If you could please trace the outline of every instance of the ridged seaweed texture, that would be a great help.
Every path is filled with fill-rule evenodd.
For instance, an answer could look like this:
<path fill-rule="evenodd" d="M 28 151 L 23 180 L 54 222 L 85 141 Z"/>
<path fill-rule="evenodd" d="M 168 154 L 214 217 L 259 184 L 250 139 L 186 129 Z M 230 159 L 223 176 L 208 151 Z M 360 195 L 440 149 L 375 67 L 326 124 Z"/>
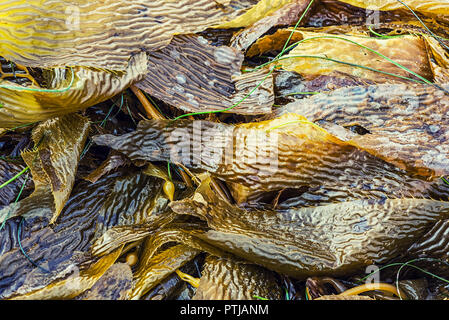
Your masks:
<path fill-rule="evenodd" d="M 275 271 L 300 279 L 311 276 L 342 275 L 349 275 L 371 264 L 382 264 L 402 254 L 424 234 L 436 222 L 447 218 L 449 214 L 449 202 L 419 199 L 358 200 L 313 207 L 293 208 L 282 212 L 268 211 L 246 211 L 231 205 L 216 196 L 211 189 L 206 179 L 192 198 L 170 203 L 170 207 L 178 214 L 191 214 L 207 221 L 210 230 L 203 233 L 198 233 L 196 237 L 226 251 Z"/>
<path fill-rule="evenodd" d="M 445 92 L 429 85 L 421 84 L 383 84 L 339 89 L 327 94 L 321 94 L 296 102 L 291 103 L 277 110 L 278 114 L 293 112 L 303 115 L 309 120 L 326 126 L 329 131 L 339 137 L 401 168 L 430 179 L 449 174 L 449 131 L 447 127 L 449 123 L 449 98 Z"/>
<path fill-rule="evenodd" d="M 71 298 L 90 288 L 95 282 L 117 259 L 122 246 L 128 241 L 137 241 L 170 218 L 163 213 L 168 200 L 161 196 L 163 180 L 127 170 L 128 174 L 120 171 L 101 179 L 93 184 L 82 182 L 76 187 L 69 201 L 54 225 L 49 226 L 39 218 L 24 220 L 21 232 L 21 244 L 24 250 L 39 268 L 29 262 L 19 248 L 18 237 L 19 217 L 7 221 L 5 228 L 0 234 L 1 243 L 0 270 L 0 297 L 4 299 L 13 297 L 38 299 Z M 116 228 L 121 228 L 125 231 L 135 230 L 136 237 L 129 239 L 124 236 L 120 242 L 113 238 L 105 239 L 104 234 Z M 100 244 L 107 248 L 107 253 L 101 255 L 93 252 L 94 247 Z M 35 202 L 33 207 L 40 208 L 41 202 Z M 96 261 L 100 264 L 91 271 L 91 265 L 95 266 Z M 146 234 L 138 233 L 143 229 L 147 229 Z M 80 283 L 79 287 L 69 284 Z M 77 269 L 80 274 L 73 274 Z M 46 269 L 49 273 L 44 272 L 41 268 Z"/>
<path fill-rule="evenodd" d="M 32 67 L 83 66 L 113 70 L 124 70 L 130 57 L 142 51 L 154 51 L 167 46 L 174 34 L 182 34 L 198 32 L 212 26 L 241 15 L 252 3 L 248 1 L 237 1 L 239 9 L 235 11 L 232 7 L 236 1 L 190 0 L 138 0 L 134 1 L 120 0 L 107 0 L 94 2 L 86 0 L 12 0 L 0 5 L 0 16 L 2 20 L 0 32 L 5 35 L 0 55 L 13 62 Z"/>
<path fill-rule="evenodd" d="M 22 175 L 7 185 L 0 189 L 0 211 L 3 206 L 9 205 L 17 196 L 22 185 L 25 181 L 27 175 Z M 11 179 L 25 169 L 24 165 L 0 159 L 0 172 L 2 173 L 0 177 L 0 185 L 2 185 Z"/>
<path fill-rule="evenodd" d="M 208 256 L 205 262 L 199 284 L 193 300 L 253 300 L 259 297 L 265 298 L 271 300 L 280 300 L 282 297 L 282 290 L 278 283 L 274 273 L 260 266 L 245 262 L 225 259 L 213 256 Z"/>
<path fill-rule="evenodd" d="M 76 300 L 126 300 L 132 288 L 133 282 L 133 276 L 131 268 L 128 264 L 122 263 L 116 263 L 110 267 L 94 285 L 94 286 L 76 298 Z"/>
<path fill-rule="evenodd" d="M 310 79 L 320 75 L 327 75 L 333 72 L 338 71 L 355 77 L 380 83 L 409 82 L 404 77 L 418 80 L 424 78 L 430 81 L 434 80 L 426 47 L 426 39 L 413 35 L 404 35 L 398 38 L 384 38 L 370 37 L 363 33 L 358 33 L 356 29 L 352 29 L 348 34 L 339 32 L 334 27 L 311 30 L 299 28 L 292 35 L 290 45 L 299 42 L 294 48 L 277 63 L 285 70 L 294 71 Z M 248 56 L 261 55 L 268 51 L 281 50 L 293 31 L 286 29 L 280 29 L 275 33 L 261 38 L 248 50 Z"/>
<path fill-rule="evenodd" d="M 310 16 L 306 23 L 307 26 L 312 26 L 317 27 L 339 25 L 363 25 L 370 24 L 383 23 L 397 21 L 411 20 L 414 18 L 412 13 L 404 7 L 395 10 L 383 11 L 378 11 L 376 7 L 372 6 L 368 9 L 359 7 L 346 3 L 346 1 L 324 0 L 320 0 L 317 4 L 314 11 Z"/>
<path fill-rule="evenodd" d="M 178 162 L 190 168 L 210 171 L 212 175 L 230 183 L 242 184 L 250 193 L 257 194 L 289 188 L 298 189 L 307 188 L 312 196 L 317 189 L 317 197 L 325 197 L 329 202 L 365 198 L 383 199 L 388 198 L 424 198 L 447 199 L 448 187 L 441 181 L 428 181 L 410 175 L 405 171 L 335 137 L 316 125 L 295 114 L 287 114 L 273 120 L 236 125 L 200 121 L 182 120 L 174 122 L 153 120 L 140 122 L 135 132 L 119 136 L 108 135 L 94 136 L 94 141 L 100 145 L 104 145 L 121 152 L 133 160 L 162 161 Z"/>
<path fill-rule="evenodd" d="M 309 4 L 311 0 L 294 0 L 287 3 L 272 13 L 263 17 L 246 28 L 238 32 L 233 36 L 231 46 L 245 52 L 252 43 L 272 28 L 282 25 L 288 25 L 295 24 L 298 20 L 298 19 L 305 10 Z M 311 4 L 317 4 L 315 2 Z"/>
<path fill-rule="evenodd" d="M 148 53 L 148 73 L 143 80 L 135 85 L 141 89 L 172 106 L 188 112 L 214 111 L 226 109 L 242 101 L 239 105 L 232 109 L 232 113 L 243 114 L 263 114 L 270 113 L 274 101 L 272 77 L 266 78 L 268 70 L 244 74 L 240 72 L 244 57 L 242 53 L 236 49 L 225 46 L 213 47 L 204 37 L 193 35 L 174 36 L 170 44 L 161 50 Z M 247 97 L 246 96 L 257 86 L 257 90 Z"/>
<path fill-rule="evenodd" d="M 49 88 L 45 89 L 33 87 L 29 88 L 18 86 L 12 82 L 4 82 L 0 88 L 0 102 L 3 106 L 0 110 L 0 128 L 10 128 L 25 124 L 37 122 L 78 111 L 107 100 L 120 93 L 132 84 L 142 79 L 147 72 L 146 59 L 146 53 L 140 53 L 130 59 L 124 71 L 114 73 L 103 70 L 81 67 L 65 68 L 61 69 L 57 68 L 47 71 L 54 79 Z"/>

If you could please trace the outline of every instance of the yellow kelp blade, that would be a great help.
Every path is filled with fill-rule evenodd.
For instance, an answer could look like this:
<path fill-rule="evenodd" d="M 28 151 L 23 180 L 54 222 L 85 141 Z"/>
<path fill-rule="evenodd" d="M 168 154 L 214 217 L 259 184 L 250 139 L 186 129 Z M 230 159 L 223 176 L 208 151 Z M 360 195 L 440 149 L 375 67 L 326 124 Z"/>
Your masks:
<path fill-rule="evenodd" d="M 297 30 L 293 41 L 301 41 L 285 58 L 279 62 L 283 69 L 290 71 L 295 71 L 306 76 L 328 75 L 333 72 L 338 71 L 360 78 L 381 82 L 408 81 L 398 77 L 404 77 L 419 80 L 414 74 L 432 81 L 432 72 L 429 65 L 425 42 L 420 36 L 406 35 L 399 38 L 392 38 L 388 39 L 349 35 L 335 35 L 326 33 Z M 284 36 L 291 31 L 284 30 Z M 379 74 L 375 69 L 384 72 Z M 363 66 L 358 67 L 353 64 Z"/>
<path fill-rule="evenodd" d="M 143 265 L 139 267 L 139 268 L 135 275 L 136 280 L 135 285 L 130 295 L 130 299 L 137 300 L 163 279 L 176 270 L 191 260 L 201 252 L 198 250 L 182 244 L 180 245 L 176 245 L 154 256 Z"/>
<path fill-rule="evenodd" d="M 129 57 L 140 52 L 157 50 L 167 45 L 174 34 L 199 32 L 210 26 L 220 24 L 224 18 L 231 19 L 244 12 L 232 9 L 229 0 L 219 5 L 213 0 L 104 0 L 100 1 L 80 0 L 12 0 L 0 3 L 0 37 L 2 41 L 0 48 L 0 55 L 11 61 L 30 67 L 50 67 L 72 65 L 90 66 L 118 70 L 125 70 Z"/>
<path fill-rule="evenodd" d="M 371 10 L 388 11 L 392 10 L 403 9 L 408 10 L 405 4 L 411 9 L 417 12 L 425 14 L 429 14 L 441 16 L 449 16 L 449 3 L 445 0 L 432 0 L 428 1 L 416 0 L 402 0 L 401 2 L 397 0 L 338 0 L 341 2 L 345 3 L 362 8 L 365 8 Z"/>
<path fill-rule="evenodd" d="M 206 259 L 196 293 L 192 300 L 253 300 L 255 296 L 262 297 L 271 300 L 278 300 L 282 299 L 282 289 L 277 283 L 273 272 L 262 267 L 245 261 L 240 261 L 236 259 L 226 259 L 210 255 Z"/>
<path fill-rule="evenodd" d="M 20 125 L 27 124 L 44 120 L 81 110 L 106 100 L 118 94 L 135 82 L 143 79 L 147 69 L 146 53 L 141 53 L 131 59 L 125 72 L 113 73 L 105 71 L 81 67 L 66 68 L 65 73 L 54 87 L 47 89 L 42 89 L 31 87 L 21 87 L 11 82 L 5 81 L 0 83 L 0 102 L 3 106 L 0 110 L 0 128 L 12 128 Z"/>
<path fill-rule="evenodd" d="M 281 8 L 286 5 L 298 1 L 296 0 L 261 0 L 254 6 L 245 13 L 239 16 L 233 20 L 219 25 L 218 24 L 217 28 L 233 28 L 246 27 L 267 16 L 272 14 Z"/>
<path fill-rule="evenodd" d="M 90 125 L 88 119 L 76 114 L 71 114 L 60 118 L 56 118 L 42 123 L 33 130 L 32 138 L 37 147 L 33 150 L 25 152 L 21 155 L 30 168 L 33 175 L 33 179 L 35 186 L 35 192 L 30 196 L 39 198 L 42 193 L 52 193 L 54 200 L 54 212 L 50 222 L 53 223 L 58 217 L 70 195 L 75 179 L 76 172 L 80 155 L 89 131 Z"/>

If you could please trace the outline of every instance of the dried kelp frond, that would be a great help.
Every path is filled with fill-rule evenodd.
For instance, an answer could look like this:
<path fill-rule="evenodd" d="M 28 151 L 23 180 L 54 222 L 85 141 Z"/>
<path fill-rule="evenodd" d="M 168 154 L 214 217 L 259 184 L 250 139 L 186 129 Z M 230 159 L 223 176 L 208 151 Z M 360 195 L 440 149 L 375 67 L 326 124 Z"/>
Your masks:
<path fill-rule="evenodd" d="M 137 0 L 133 1 L 121 0 L 107 0 L 94 2 L 86 0 L 13 0 L 0 5 L 0 16 L 3 22 L 0 28 L 0 33 L 5 35 L 0 55 L 13 62 L 32 67 L 87 66 L 112 70 L 125 70 L 129 58 L 143 50 L 150 51 L 161 49 L 169 43 L 173 35 L 198 32 L 210 26 L 217 25 L 226 19 L 230 20 L 242 14 L 244 10 L 233 10 L 231 1 L 223 1 L 219 6 L 215 0 Z"/>
<path fill-rule="evenodd" d="M 94 286 L 75 299 L 78 300 L 127 300 L 129 294 L 132 288 L 133 276 L 132 271 L 130 266 L 124 263 L 116 263 L 110 267 L 94 285 Z"/>
<path fill-rule="evenodd" d="M 333 128 L 328 127 L 328 130 L 342 138 L 348 133 L 347 141 L 399 167 L 424 176 L 431 178 L 449 174 L 449 132 L 446 128 L 449 124 L 449 99 L 445 92 L 429 85 L 414 84 L 410 85 L 400 84 L 384 84 L 373 86 L 363 86 L 340 89 L 328 94 L 316 95 L 307 99 L 289 104 L 279 110 L 280 114 L 287 112 L 293 112 L 304 115 L 310 120 L 319 123 L 328 122 L 339 125 Z M 349 130 L 354 129 L 354 133 Z"/>
<path fill-rule="evenodd" d="M 282 290 L 278 284 L 273 272 L 259 266 L 245 262 L 225 259 L 208 255 L 206 259 L 199 284 L 195 295 L 192 300 L 252 300 L 259 296 L 271 300 L 280 300 L 282 297 Z"/>
<path fill-rule="evenodd" d="M 27 124 L 44 120 L 81 110 L 111 98 L 124 90 L 133 83 L 142 79 L 147 70 L 145 53 L 141 53 L 131 58 L 125 72 L 113 73 L 101 70 L 81 67 L 75 67 L 61 74 L 56 68 L 48 72 L 54 76 L 54 85 L 47 89 L 22 87 L 10 82 L 1 82 L 0 87 L 0 102 L 3 106 L 0 110 L 0 127 L 11 128 L 20 125 Z"/>
<path fill-rule="evenodd" d="M 22 157 L 31 170 L 35 187 L 35 192 L 30 196 L 37 199 L 41 193 L 51 192 L 54 198 L 54 213 L 49 222 L 54 223 L 69 197 L 75 180 L 75 176 L 80 155 L 89 131 L 90 125 L 89 120 L 76 114 L 73 114 L 49 120 L 40 124 L 33 130 L 32 136 L 36 149 L 22 153 Z"/>
<path fill-rule="evenodd" d="M 213 176 L 228 182 L 241 184 L 251 189 L 254 194 L 290 188 L 306 187 L 312 189 L 326 186 L 326 190 L 338 190 L 337 196 L 355 199 L 359 198 L 412 197 L 446 199 L 448 187 L 409 175 L 405 171 L 374 156 L 336 137 L 298 114 L 289 113 L 272 120 L 234 125 L 202 121 L 180 120 L 175 122 L 154 120 L 141 122 L 135 132 L 119 136 L 105 135 L 92 137 L 95 142 L 121 152 L 133 160 L 162 161 L 178 162 L 189 168 L 209 171 Z"/>
<path fill-rule="evenodd" d="M 399 255 L 424 234 L 433 223 L 449 216 L 449 202 L 420 199 L 359 200 L 297 209 L 292 208 L 284 212 L 266 211 L 246 211 L 225 202 L 216 196 L 206 180 L 192 198 L 170 203 L 171 209 L 180 214 L 193 214 L 206 220 L 211 230 L 197 236 L 202 240 L 240 257 L 256 263 L 278 272 L 300 279 L 308 276 L 349 274 L 368 265 L 384 263 Z"/>
<path fill-rule="evenodd" d="M 169 45 L 161 50 L 150 53 L 148 57 L 148 73 L 145 78 L 137 84 L 139 88 L 168 104 L 188 112 L 214 111 L 226 109 L 238 103 L 262 82 L 258 89 L 254 92 L 244 101 L 230 111 L 241 114 L 265 114 L 271 112 L 271 107 L 273 103 L 273 97 L 272 78 L 270 77 L 263 81 L 267 75 L 265 71 L 242 75 L 240 71 L 244 57 L 238 50 L 224 46 L 216 47 L 211 45 L 202 37 L 191 35 L 175 36 Z"/>
<path fill-rule="evenodd" d="M 92 184 L 82 182 L 77 186 L 55 224 L 50 226 L 44 221 L 37 219 L 28 219 L 20 224 L 20 219 L 9 219 L 0 235 L 1 244 L 0 269 L 0 298 L 10 298 L 57 299 L 74 297 L 91 287 L 116 260 L 120 256 L 121 248 L 127 243 L 125 235 L 119 242 L 115 237 L 108 238 L 106 234 L 115 228 L 132 229 L 157 229 L 160 206 L 161 199 L 168 203 L 167 199 L 160 197 L 163 180 L 152 177 L 137 172 L 124 173 L 119 171 Z M 21 226 L 21 243 L 19 246 L 18 230 Z M 34 265 L 25 257 L 23 252 L 27 252 Z M 42 206 L 39 201 L 35 201 L 34 208 Z M 78 280 L 78 275 L 85 280 Z"/>

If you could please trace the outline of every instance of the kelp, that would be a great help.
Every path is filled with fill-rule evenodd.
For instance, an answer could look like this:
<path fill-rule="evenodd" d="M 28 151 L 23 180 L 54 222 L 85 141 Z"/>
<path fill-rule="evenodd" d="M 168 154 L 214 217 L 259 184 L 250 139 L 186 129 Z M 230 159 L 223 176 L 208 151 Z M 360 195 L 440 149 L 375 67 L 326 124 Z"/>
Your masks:
<path fill-rule="evenodd" d="M 188 287 L 187 283 L 180 278 L 177 273 L 173 273 L 161 281 L 146 294 L 139 299 L 146 300 L 174 300 L 179 299 L 180 294 Z M 198 265 L 200 264 L 202 259 L 198 259 L 201 257 L 201 254 L 191 261 L 187 263 L 178 270 L 180 270 L 189 274 L 196 274 L 198 269 Z"/>
<path fill-rule="evenodd" d="M 33 180 L 35 187 L 34 193 L 26 201 L 39 201 L 39 198 L 45 193 L 52 193 L 54 200 L 54 214 L 49 218 L 51 224 L 55 221 L 63 208 L 70 195 L 75 179 L 75 175 L 77 168 L 80 155 L 86 139 L 90 126 L 89 121 L 85 118 L 76 114 L 72 114 L 63 117 L 50 120 L 41 123 L 33 129 L 32 136 L 35 146 L 33 150 L 26 151 L 22 153 L 22 157 L 30 169 L 33 176 Z"/>
<path fill-rule="evenodd" d="M 449 220 L 442 220 L 434 224 L 422 237 L 419 241 L 411 246 L 407 251 L 407 255 L 412 258 L 431 258 L 449 262 Z M 426 267 L 428 267 L 432 264 L 428 263 Z M 449 274 L 448 272 L 444 272 L 445 274 Z"/>
<path fill-rule="evenodd" d="M 40 219 L 31 219 L 23 220 L 16 218 L 8 220 L 0 236 L 1 240 L 0 275 L 0 294 L 2 298 L 36 299 L 73 298 L 91 287 L 118 258 L 124 245 L 129 241 L 136 241 L 141 229 L 156 230 L 166 221 L 162 219 L 164 208 L 163 203 L 167 204 L 168 200 L 161 195 L 163 180 L 128 170 L 128 174 L 120 170 L 91 184 L 82 181 L 76 188 L 54 225 L 50 226 Z M 127 238 L 125 234 L 120 235 L 120 230 L 135 235 Z M 33 206 L 39 207 L 39 202 Z M 19 239 L 18 229 L 21 230 Z"/>
<path fill-rule="evenodd" d="M 52 118 L 75 112 L 109 99 L 118 94 L 134 83 L 142 79 L 147 72 L 145 53 L 140 53 L 130 59 L 126 69 L 120 72 L 111 72 L 97 69 L 81 67 L 57 68 L 46 71 L 51 79 L 48 88 L 24 87 L 9 81 L 3 81 L 0 85 L 0 102 L 3 107 L 0 110 L 0 128 L 11 128 Z"/>
<path fill-rule="evenodd" d="M 231 46 L 243 51 L 249 48 L 250 45 L 269 30 L 272 28 L 277 26 L 294 24 L 309 5 L 310 0 L 296 0 L 294 1 L 290 1 L 271 14 L 265 16 L 259 20 L 253 23 L 243 30 L 236 33 L 231 40 Z"/>
<path fill-rule="evenodd" d="M 405 0 L 401 1 L 393 0 L 371 0 L 367 1 L 363 0 L 338 0 L 341 2 L 365 9 L 384 11 L 387 11 L 401 9 L 405 11 L 410 10 L 410 9 L 419 13 L 431 16 L 438 19 L 442 19 L 443 21 L 447 21 L 449 14 L 449 6 L 447 2 L 443 0 L 433 0 L 424 2 L 417 0 Z"/>
<path fill-rule="evenodd" d="M 175 36 L 169 45 L 162 49 L 148 54 L 148 72 L 144 80 L 138 82 L 136 86 L 153 96 L 175 107 L 188 112 L 215 111 L 229 108 L 239 103 L 231 112 L 240 114 L 263 114 L 270 113 L 273 99 L 272 77 L 267 77 L 267 72 L 263 70 L 259 72 L 248 74 L 240 74 L 244 57 L 240 51 L 226 46 L 213 47 L 204 37 L 193 35 L 184 35 L 182 36 Z M 248 95 L 255 87 L 259 88 L 249 96 Z"/>
<path fill-rule="evenodd" d="M 274 273 L 259 266 L 241 261 L 229 260 L 209 255 L 206 259 L 198 287 L 195 295 L 192 300 L 252 300 L 259 296 L 269 300 L 280 300 L 282 297 L 282 290 L 278 284 Z"/>
<path fill-rule="evenodd" d="M 257 22 L 265 17 L 276 13 L 276 11 L 288 5 L 296 2 L 296 0 L 262 0 L 248 10 L 243 14 L 236 18 L 228 22 L 218 25 L 217 28 L 234 28 L 245 27 Z"/>
<path fill-rule="evenodd" d="M 311 32 L 297 28 L 292 37 L 291 43 L 299 43 L 278 63 L 284 70 L 295 71 L 310 78 L 322 75 L 327 75 L 332 72 L 339 71 L 356 77 L 373 81 L 380 83 L 405 81 L 404 77 L 419 80 L 426 79 L 431 82 L 433 76 L 429 64 L 425 42 L 422 38 L 412 35 L 405 35 L 399 38 L 375 38 L 357 35 L 341 34 L 337 35 L 324 32 Z M 275 34 L 261 38 L 248 52 L 249 56 L 262 53 L 265 47 L 272 50 L 278 46 L 283 45 L 290 35 L 291 30 L 279 30 Z M 354 64 L 363 66 L 363 68 L 355 67 Z M 381 73 L 373 70 L 380 70 Z"/>
<path fill-rule="evenodd" d="M 197 120 L 181 120 L 174 122 L 153 120 L 140 122 L 136 131 L 121 136 L 103 135 L 92 137 L 97 144 L 108 146 L 123 153 L 131 159 L 136 160 L 179 162 L 189 168 L 208 171 L 214 176 L 227 182 L 241 185 L 250 192 L 256 194 L 288 188 L 298 189 L 302 187 L 319 192 L 331 202 L 344 199 L 404 197 L 447 199 L 447 188 L 442 181 L 428 181 L 410 175 L 405 171 L 374 156 L 340 139 L 301 116 L 290 113 L 272 120 L 234 125 Z M 336 191 L 333 196 L 330 190 Z"/>
<path fill-rule="evenodd" d="M 141 264 L 135 275 L 136 280 L 135 285 L 130 295 L 130 299 L 134 300 L 138 299 L 166 277 L 199 254 L 199 250 L 180 244 L 182 245 L 176 245 L 153 256 L 148 260 L 146 261 L 144 265 Z"/>
<path fill-rule="evenodd" d="M 449 211 L 449 202 L 421 199 L 406 199 L 358 200 L 297 209 L 293 208 L 282 212 L 268 211 L 246 211 L 230 205 L 213 194 L 206 179 L 192 198 L 170 203 L 171 209 L 180 214 L 192 214 L 207 221 L 210 230 L 202 234 L 197 234 L 198 238 L 242 258 L 253 262 L 275 271 L 300 279 L 311 276 L 340 275 L 355 272 L 368 265 L 385 263 L 399 255 L 424 234 L 433 223 L 447 218 Z"/>
<path fill-rule="evenodd" d="M 306 25 L 316 27 L 343 25 L 349 25 L 353 26 L 357 25 L 376 24 L 394 21 L 409 20 L 414 18 L 413 14 L 404 8 L 400 9 L 385 11 L 379 11 L 377 7 L 373 6 L 368 6 L 365 8 L 357 7 L 341 1 L 329 0 L 320 0 L 316 5 L 314 11 L 306 21 Z"/>
<path fill-rule="evenodd" d="M 124 70 L 130 57 L 142 51 L 154 51 L 162 48 L 170 42 L 173 35 L 199 32 L 212 25 L 218 25 L 226 20 L 230 20 L 242 14 L 251 3 L 239 2 L 241 9 L 233 10 L 234 1 L 221 1 L 219 6 L 214 0 L 185 0 L 177 1 L 169 0 L 145 1 L 107 0 L 99 2 L 93 2 L 86 0 L 68 0 L 48 1 L 34 0 L 28 1 L 14 0 L 0 5 L 0 15 L 2 19 L 0 31 L 4 39 L 0 55 L 11 61 L 25 66 L 34 67 L 82 66 L 114 70 Z"/>
<path fill-rule="evenodd" d="M 350 143 L 363 149 L 401 168 L 430 179 L 449 174 L 449 149 L 448 145 L 449 134 L 445 129 L 449 123 L 449 99 L 445 92 L 432 86 L 419 84 L 404 85 L 382 84 L 384 85 L 361 86 L 339 89 L 327 94 L 316 95 L 307 99 L 289 104 L 279 110 L 279 114 L 293 112 L 303 115 L 311 121 L 321 124 L 330 123 L 326 127 L 331 132 Z"/>
<path fill-rule="evenodd" d="M 337 71 L 333 72 L 328 75 L 324 75 L 318 76 L 312 79 L 308 79 L 295 72 L 292 72 L 280 69 L 274 72 L 274 84 L 276 96 L 281 102 L 283 105 L 289 102 L 293 102 L 297 99 L 303 99 L 322 92 L 332 91 L 339 88 L 375 84 L 375 82 L 354 77 Z M 274 113 L 278 112 L 277 108 Z"/>
<path fill-rule="evenodd" d="M 123 154 L 116 152 L 111 152 L 108 156 L 106 160 L 99 166 L 87 176 L 84 179 L 93 183 L 94 183 L 103 176 L 118 168 L 123 167 L 129 166 L 131 164 L 129 160 Z"/>
<path fill-rule="evenodd" d="M 132 288 L 133 277 L 131 268 L 126 263 L 116 263 L 111 266 L 95 284 L 92 288 L 84 292 L 79 296 L 74 299 L 78 300 L 126 300 Z"/>
<path fill-rule="evenodd" d="M 26 179 L 26 175 L 21 175 L 13 181 L 2 188 L 0 188 L 0 209 L 4 206 L 8 205 L 13 202 Z M 8 182 L 14 177 L 25 169 L 25 165 L 18 164 L 0 159 L 0 171 L 2 174 L 0 177 L 0 186 Z"/>

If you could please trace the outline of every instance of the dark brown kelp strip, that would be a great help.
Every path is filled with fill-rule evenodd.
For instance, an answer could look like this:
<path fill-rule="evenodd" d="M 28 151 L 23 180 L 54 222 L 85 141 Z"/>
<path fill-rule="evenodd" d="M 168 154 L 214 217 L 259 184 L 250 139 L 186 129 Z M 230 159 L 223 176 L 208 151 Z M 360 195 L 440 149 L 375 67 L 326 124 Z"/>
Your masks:
<path fill-rule="evenodd" d="M 172 106 L 188 112 L 214 111 L 226 109 L 239 102 L 255 87 L 265 78 L 266 72 L 259 72 L 242 75 L 240 71 L 244 57 L 242 53 L 236 49 L 224 46 L 214 47 L 203 37 L 194 35 L 175 36 L 168 46 L 161 50 L 153 52 L 148 55 L 148 73 L 144 79 L 135 85 L 141 89 Z M 232 110 L 233 113 L 244 114 L 263 114 L 270 113 L 273 102 L 273 92 L 272 77 L 263 82 L 255 92 Z"/>

